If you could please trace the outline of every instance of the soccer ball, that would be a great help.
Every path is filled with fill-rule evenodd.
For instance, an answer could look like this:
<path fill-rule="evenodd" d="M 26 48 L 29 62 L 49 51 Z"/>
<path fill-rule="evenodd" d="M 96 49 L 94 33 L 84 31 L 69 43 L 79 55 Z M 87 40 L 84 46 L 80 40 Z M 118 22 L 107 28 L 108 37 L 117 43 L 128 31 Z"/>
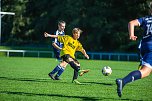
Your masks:
<path fill-rule="evenodd" d="M 108 66 L 106 66 L 102 68 L 102 73 L 104 76 L 108 76 L 111 75 L 112 71 L 112 69 Z"/>

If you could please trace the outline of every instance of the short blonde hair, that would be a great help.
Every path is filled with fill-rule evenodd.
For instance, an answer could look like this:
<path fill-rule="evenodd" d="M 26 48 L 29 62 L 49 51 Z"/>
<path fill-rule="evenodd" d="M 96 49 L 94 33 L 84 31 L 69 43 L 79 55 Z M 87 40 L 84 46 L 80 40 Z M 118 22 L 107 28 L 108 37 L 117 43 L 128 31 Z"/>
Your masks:
<path fill-rule="evenodd" d="M 79 28 L 74 28 L 72 31 L 72 33 L 78 33 L 79 31 L 80 35 L 83 31 Z"/>
<path fill-rule="evenodd" d="M 58 25 L 61 25 L 61 23 L 64 23 L 66 26 L 66 22 L 62 20 L 60 20 L 59 22 L 58 20 Z"/>

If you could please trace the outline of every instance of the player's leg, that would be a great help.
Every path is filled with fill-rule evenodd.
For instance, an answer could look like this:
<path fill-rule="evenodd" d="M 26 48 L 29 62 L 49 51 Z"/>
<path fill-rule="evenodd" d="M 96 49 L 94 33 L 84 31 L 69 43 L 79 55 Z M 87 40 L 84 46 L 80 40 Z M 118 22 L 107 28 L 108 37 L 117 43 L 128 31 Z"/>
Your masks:
<path fill-rule="evenodd" d="M 60 64 L 56 66 L 48 75 L 54 80 L 59 80 L 59 78 L 58 77 L 64 72 L 64 68 L 61 63 L 61 65 L 60 66 Z M 54 53 L 57 60 L 62 63 L 61 61 L 62 60 L 60 56 L 60 51 L 55 48 L 53 48 Z M 57 72 L 58 75 L 54 77 L 54 75 L 57 71 L 58 73 Z M 60 72 L 59 73 L 59 71 L 60 71 Z"/>
<path fill-rule="evenodd" d="M 141 74 L 141 78 L 144 78 L 150 75 L 152 71 L 152 68 L 146 67 L 148 66 L 143 66 L 140 70 Z"/>
<path fill-rule="evenodd" d="M 77 84 L 81 84 L 77 79 L 79 75 L 80 77 L 80 73 L 82 76 L 84 74 L 85 73 L 86 73 L 90 70 L 82 70 L 85 71 L 83 74 L 81 73 L 83 72 L 79 72 L 78 73 L 75 69 L 74 71 L 72 83 L 73 82 Z M 80 69 L 80 71 L 81 71 L 81 70 Z"/>
<path fill-rule="evenodd" d="M 69 64 L 70 64 L 71 67 L 78 72 L 80 69 L 80 65 L 75 62 L 74 62 L 73 58 L 69 57 L 71 56 L 67 54 L 63 56 L 62 55 L 63 61 L 65 61 Z"/>
<path fill-rule="evenodd" d="M 69 57 L 71 56 L 67 54 L 67 55 L 62 56 L 63 60 L 67 62 L 69 65 L 70 63 L 70 66 L 74 69 L 74 73 L 72 82 L 74 82 L 79 84 L 81 83 L 76 80 L 78 77 L 78 73 L 81 77 L 84 73 L 86 73 L 90 70 L 80 70 L 80 64 L 77 60 L 72 58 L 73 57 Z"/>
<path fill-rule="evenodd" d="M 81 76 L 85 73 L 89 72 L 89 70 L 80 70 L 80 64 L 77 60 L 72 58 L 73 57 L 69 57 L 71 56 L 67 54 L 68 55 L 65 55 L 62 57 L 64 61 L 66 61 L 69 65 L 70 63 L 70 65 L 74 70 L 78 72 L 80 76 Z"/>
<path fill-rule="evenodd" d="M 74 70 L 74 72 L 72 82 L 76 83 L 77 84 L 81 84 L 77 79 L 79 74 L 78 71 Z M 77 65 L 80 69 L 80 64 L 76 59 L 74 59 L 70 61 L 73 61 L 75 65 Z"/>
<path fill-rule="evenodd" d="M 118 96 L 121 97 L 123 88 L 127 83 L 140 79 L 141 79 L 141 72 L 139 70 L 135 70 L 137 71 L 130 72 L 128 75 L 121 79 L 116 79 L 117 89 Z"/>
<path fill-rule="evenodd" d="M 64 61 L 63 60 L 60 64 L 61 67 L 60 70 L 59 70 L 54 78 L 57 80 L 60 80 L 59 76 L 60 77 L 61 76 L 65 69 L 68 63 L 67 63 Z"/>
<path fill-rule="evenodd" d="M 122 93 L 122 90 L 123 88 L 126 84 L 139 79 L 146 77 L 152 72 L 152 62 L 151 57 L 152 59 L 152 53 L 150 52 L 151 53 L 147 53 L 143 55 L 143 57 L 142 66 L 140 70 L 137 70 L 130 73 L 125 77 L 121 79 L 116 79 L 117 89 L 118 96 L 121 97 Z"/>
<path fill-rule="evenodd" d="M 72 83 L 81 84 L 77 79 L 78 77 L 78 73 L 75 69 L 74 71 Z"/>
<path fill-rule="evenodd" d="M 74 69 L 73 80 L 74 80 L 78 78 L 78 72 L 75 70 Z"/>
<path fill-rule="evenodd" d="M 54 80 L 55 80 L 54 75 L 54 74 L 62 68 L 60 65 L 57 65 L 48 75 Z"/>
<path fill-rule="evenodd" d="M 141 67 L 140 71 L 142 75 L 141 79 L 142 78 L 149 76 L 152 71 L 152 52 L 151 52 L 144 54 L 143 52 L 142 54 L 143 58 L 142 56 L 142 63 L 141 61 L 142 65 L 142 69 Z"/>
<path fill-rule="evenodd" d="M 125 85 L 136 80 L 146 77 L 149 75 L 150 75 L 150 74 L 152 70 L 152 68 L 146 67 L 148 66 L 143 65 L 141 69 L 142 70 L 136 70 L 132 72 L 131 72 L 125 77 L 121 79 L 116 79 L 117 89 L 118 96 L 121 97 L 123 88 Z"/>

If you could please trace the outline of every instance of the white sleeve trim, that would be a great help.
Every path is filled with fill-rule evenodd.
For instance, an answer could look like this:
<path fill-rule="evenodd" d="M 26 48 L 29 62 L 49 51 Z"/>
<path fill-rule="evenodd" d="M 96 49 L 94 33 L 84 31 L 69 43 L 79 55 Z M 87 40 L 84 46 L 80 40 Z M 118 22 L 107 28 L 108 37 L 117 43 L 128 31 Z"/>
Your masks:
<path fill-rule="evenodd" d="M 139 20 L 137 20 L 139 25 L 140 27 L 140 23 Z"/>

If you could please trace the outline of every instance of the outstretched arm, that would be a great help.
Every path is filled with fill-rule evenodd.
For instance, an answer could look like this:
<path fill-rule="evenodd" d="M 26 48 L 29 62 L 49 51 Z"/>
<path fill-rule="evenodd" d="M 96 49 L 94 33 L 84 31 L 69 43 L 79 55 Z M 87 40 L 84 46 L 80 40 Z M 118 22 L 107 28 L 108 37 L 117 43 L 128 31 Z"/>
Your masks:
<path fill-rule="evenodd" d="M 89 59 L 89 57 L 85 50 L 86 49 L 82 49 L 82 51 L 81 51 L 84 56 L 88 59 Z"/>
<path fill-rule="evenodd" d="M 59 36 L 57 35 L 52 35 L 46 32 L 44 32 L 44 36 L 46 37 L 57 38 Z"/>
<path fill-rule="evenodd" d="M 134 35 L 134 30 L 135 26 L 139 26 L 139 23 L 137 19 L 135 20 L 133 20 L 128 23 L 128 27 L 129 35 L 130 40 L 136 40 L 137 38 L 138 37 Z"/>

